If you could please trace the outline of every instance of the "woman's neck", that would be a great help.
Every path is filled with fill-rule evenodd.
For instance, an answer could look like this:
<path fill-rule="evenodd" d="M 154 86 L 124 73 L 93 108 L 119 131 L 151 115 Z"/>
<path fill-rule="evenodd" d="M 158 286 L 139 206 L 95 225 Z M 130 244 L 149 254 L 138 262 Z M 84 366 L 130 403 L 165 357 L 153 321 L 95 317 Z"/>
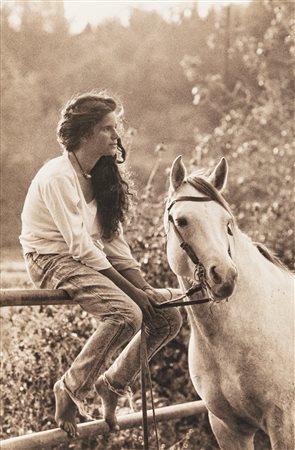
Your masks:
<path fill-rule="evenodd" d="M 90 172 L 91 172 L 97 161 L 93 161 L 93 158 L 89 157 L 87 153 L 88 152 L 81 149 L 79 149 L 74 152 L 69 152 L 69 158 L 74 168 L 78 175 L 81 175 L 85 177 L 83 178 L 91 178 Z"/>

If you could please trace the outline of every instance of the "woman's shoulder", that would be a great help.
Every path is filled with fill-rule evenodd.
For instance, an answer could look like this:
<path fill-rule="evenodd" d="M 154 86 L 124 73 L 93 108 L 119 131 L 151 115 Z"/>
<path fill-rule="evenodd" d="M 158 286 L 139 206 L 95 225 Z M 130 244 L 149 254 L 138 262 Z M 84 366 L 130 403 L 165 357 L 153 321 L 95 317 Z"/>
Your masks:
<path fill-rule="evenodd" d="M 36 181 L 42 184 L 46 184 L 50 181 L 51 182 L 55 179 L 65 179 L 74 180 L 74 174 L 69 163 L 68 159 L 65 155 L 61 155 L 45 162 L 43 166 L 40 168 L 35 177 Z"/>

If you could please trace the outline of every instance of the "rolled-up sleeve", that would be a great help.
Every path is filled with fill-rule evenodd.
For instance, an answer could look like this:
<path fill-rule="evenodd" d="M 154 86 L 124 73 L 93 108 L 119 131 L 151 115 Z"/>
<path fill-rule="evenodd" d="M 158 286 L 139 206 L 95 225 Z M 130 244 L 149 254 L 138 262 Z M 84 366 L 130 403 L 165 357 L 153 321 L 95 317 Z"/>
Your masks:
<path fill-rule="evenodd" d="M 99 271 L 111 267 L 111 263 L 108 260 L 104 251 L 96 246 L 93 241 L 85 226 L 81 212 L 78 206 L 80 201 L 78 194 L 71 179 L 63 176 L 59 176 L 46 181 L 41 187 L 41 194 L 44 202 L 53 219 L 56 226 L 67 245 L 69 250 L 69 254 L 75 259 L 92 268 Z"/>
<path fill-rule="evenodd" d="M 124 237 L 123 228 L 121 224 L 119 226 L 119 233 L 110 241 L 103 241 L 104 249 L 106 255 L 112 266 L 116 268 L 116 270 L 121 271 L 132 268 L 136 269 L 140 269 L 140 265 L 133 257 L 129 246 Z"/>

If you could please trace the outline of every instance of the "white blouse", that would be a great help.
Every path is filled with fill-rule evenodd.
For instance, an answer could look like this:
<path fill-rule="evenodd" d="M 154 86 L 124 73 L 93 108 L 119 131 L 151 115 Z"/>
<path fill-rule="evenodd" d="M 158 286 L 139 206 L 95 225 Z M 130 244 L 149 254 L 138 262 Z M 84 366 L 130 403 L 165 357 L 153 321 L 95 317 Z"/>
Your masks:
<path fill-rule="evenodd" d="M 69 254 L 75 259 L 96 270 L 102 270 L 113 266 L 118 270 L 123 270 L 129 268 L 139 268 L 139 265 L 132 256 L 130 249 L 124 238 L 121 223 L 119 233 L 111 242 L 102 239 L 97 212 L 97 207 L 95 199 L 87 204 L 76 173 L 68 157 L 68 152 L 64 154 L 49 161 L 38 171 L 29 188 L 25 201 L 21 217 L 22 221 L 22 228 L 20 240 L 24 253 L 35 252 L 42 254 Z"/>

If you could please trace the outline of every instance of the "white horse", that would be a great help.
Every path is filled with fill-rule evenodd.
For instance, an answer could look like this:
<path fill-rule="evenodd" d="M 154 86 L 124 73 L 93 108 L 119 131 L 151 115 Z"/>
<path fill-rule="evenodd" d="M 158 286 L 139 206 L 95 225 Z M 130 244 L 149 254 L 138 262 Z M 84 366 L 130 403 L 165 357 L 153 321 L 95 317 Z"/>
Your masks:
<path fill-rule="evenodd" d="M 220 194 L 226 184 L 228 168 L 226 161 L 223 157 L 210 175 L 197 172 L 188 177 L 180 155 L 174 162 L 171 171 L 169 197 L 165 214 L 165 226 L 167 234 L 167 256 L 172 271 L 177 275 L 182 289 L 188 289 L 194 279 L 195 266 L 180 246 L 178 232 L 184 241 L 188 243 L 198 258 L 205 271 L 206 282 L 216 302 L 187 307 L 191 330 L 189 350 L 189 364 L 190 374 L 194 387 L 207 406 L 212 429 L 221 448 L 227 450 L 254 450 L 254 434 L 259 428 L 268 434 L 273 450 L 294 450 L 294 277 L 266 248 L 255 244 L 239 230 L 227 204 Z M 186 197 L 206 197 L 207 201 L 192 201 Z"/>

